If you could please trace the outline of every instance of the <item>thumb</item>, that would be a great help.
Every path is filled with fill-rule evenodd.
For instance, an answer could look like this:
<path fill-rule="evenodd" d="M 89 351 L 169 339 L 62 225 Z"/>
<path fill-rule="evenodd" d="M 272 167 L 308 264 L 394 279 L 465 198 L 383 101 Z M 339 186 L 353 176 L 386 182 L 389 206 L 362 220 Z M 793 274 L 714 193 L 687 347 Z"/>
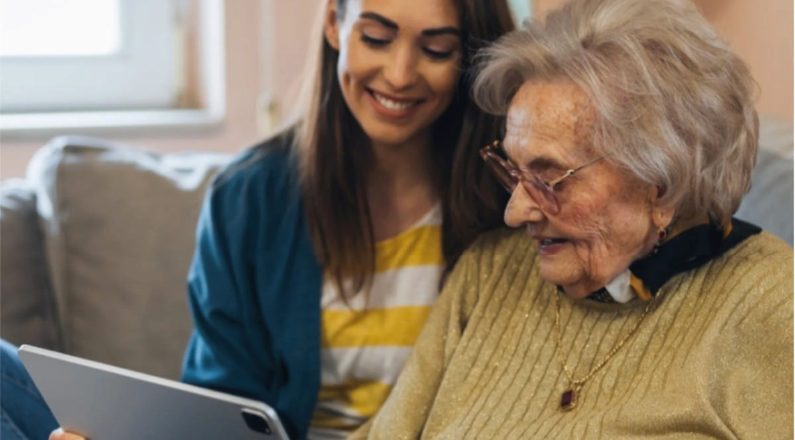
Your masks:
<path fill-rule="evenodd" d="M 86 438 L 81 436 L 63 431 L 63 429 L 59 428 L 50 433 L 49 440 L 87 440 Z"/>

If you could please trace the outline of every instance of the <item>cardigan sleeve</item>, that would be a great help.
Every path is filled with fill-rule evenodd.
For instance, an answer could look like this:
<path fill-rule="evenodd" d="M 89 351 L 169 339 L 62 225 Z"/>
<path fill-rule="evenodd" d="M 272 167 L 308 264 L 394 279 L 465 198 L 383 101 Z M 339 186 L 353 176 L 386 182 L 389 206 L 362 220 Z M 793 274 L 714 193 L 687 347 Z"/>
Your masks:
<path fill-rule="evenodd" d="M 477 287 L 473 281 L 477 270 L 476 260 L 473 252 L 466 252 L 457 263 L 431 313 L 390 395 L 376 416 L 352 435 L 349 439 L 414 439 L 420 437 L 448 363 L 460 341 Z"/>
<path fill-rule="evenodd" d="M 246 260 L 245 237 L 249 221 L 249 208 L 241 201 L 245 199 L 229 191 L 229 185 L 212 188 L 206 197 L 198 222 L 196 247 L 188 277 L 189 303 L 195 327 L 188 344 L 183 365 L 183 381 L 217 390 L 254 398 L 271 403 L 275 401 L 274 390 L 268 380 L 277 374 L 266 328 L 252 327 L 248 315 L 253 311 L 251 297 L 255 288 L 250 270 L 252 263 Z M 263 338 L 256 349 L 252 349 L 253 337 Z M 252 335 L 252 328 L 257 330 L 258 335 Z"/>
<path fill-rule="evenodd" d="M 236 161 L 214 183 L 205 199 L 198 222 L 196 247 L 188 277 L 188 297 L 195 328 L 188 343 L 183 363 L 182 378 L 185 382 L 265 402 L 276 410 L 291 438 L 304 438 L 314 408 L 319 382 L 319 297 L 321 276 L 305 226 L 299 195 L 289 170 L 288 156 L 284 148 L 260 148 Z"/>

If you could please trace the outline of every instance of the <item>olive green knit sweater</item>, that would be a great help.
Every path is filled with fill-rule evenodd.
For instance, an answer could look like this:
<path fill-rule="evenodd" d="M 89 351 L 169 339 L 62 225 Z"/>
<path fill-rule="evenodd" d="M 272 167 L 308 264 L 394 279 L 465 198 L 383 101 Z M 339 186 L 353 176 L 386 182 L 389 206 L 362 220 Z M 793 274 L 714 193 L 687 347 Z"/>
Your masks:
<path fill-rule="evenodd" d="M 793 438 L 792 248 L 765 232 L 751 237 L 705 265 L 675 277 L 663 286 L 636 334 L 583 386 L 576 408 L 567 412 L 560 409 L 560 396 L 568 387 L 558 359 L 554 328 L 556 288 L 540 280 L 535 246 L 523 231 L 500 231 L 485 236 L 463 256 L 448 282 L 394 390 L 377 416 L 353 436 L 386 439 L 410 438 L 477 439 L 666 438 L 742 438 Z M 572 300 L 560 295 L 562 354 L 576 379 L 587 374 L 633 327 L 647 304 L 637 299 L 625 305 L 600 304 L 589 300 Z"/>

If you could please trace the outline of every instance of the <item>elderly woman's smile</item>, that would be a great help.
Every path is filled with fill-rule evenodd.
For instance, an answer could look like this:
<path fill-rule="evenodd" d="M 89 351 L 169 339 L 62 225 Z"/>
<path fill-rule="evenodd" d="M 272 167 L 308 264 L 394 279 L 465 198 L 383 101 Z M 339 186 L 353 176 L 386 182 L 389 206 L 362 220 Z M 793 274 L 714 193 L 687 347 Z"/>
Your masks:
<path fill-rule="evenodd" d="M 610 163 L 591 142 L 593 129 L 594 111 L 587 95 L 570 80 L 526 82 L 513 97 L 508 114 L 506 135 L 503 145 L 509 159 L 521 172 L 525 180 L 537 176 L 541 182 L 558 182 L 549 188 L 551 202 L 544 199 L 544 189 L 527 191 L 528 185 L 516 185 L 505 213 L 505 222 L 512 227 L 526 226 L 539 249 L 542 277 L 547 281 L 561 286 L 568 295 L 579 298 L 598 290 L 627 269 L 632 262 L 650 252 L 655 244 L 658 227 L 654 224 L 668 224 L 667 210 L 656 207 L 657 189 L 652 185 L 638 180 Z M 567 170 L 577 170 L 567 176 Z"/>

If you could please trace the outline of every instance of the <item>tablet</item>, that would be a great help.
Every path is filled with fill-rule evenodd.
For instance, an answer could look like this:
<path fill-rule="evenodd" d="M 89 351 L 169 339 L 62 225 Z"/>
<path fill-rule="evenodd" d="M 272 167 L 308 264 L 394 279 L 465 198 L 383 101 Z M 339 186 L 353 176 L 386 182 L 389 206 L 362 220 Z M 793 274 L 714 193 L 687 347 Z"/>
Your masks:
<path fill-rule="evenodd" d="M 265 403 L 128 370 L 23 344 L 19 349 L 19 356 L 61 426 L 66 430 L 85 436 L 92 440 L 185 439 L 239 439 L 284 440 L 288 437 L 275 411 Z"/>

